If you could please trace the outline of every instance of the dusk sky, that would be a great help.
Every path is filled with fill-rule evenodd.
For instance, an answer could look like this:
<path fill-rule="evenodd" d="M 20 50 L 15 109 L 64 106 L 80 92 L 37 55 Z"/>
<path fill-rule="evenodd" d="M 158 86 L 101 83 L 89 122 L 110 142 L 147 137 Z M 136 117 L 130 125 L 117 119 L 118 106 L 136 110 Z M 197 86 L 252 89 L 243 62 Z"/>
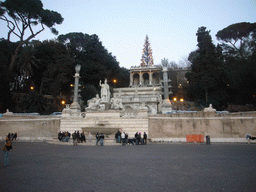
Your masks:
<path fill-rule="evenodd" d="M 121 67 L 124 67 L 128 69 L 132 66 L 139 66 L 143 47 L 146 35 L 148 35 L 153 53 L 154 63 L 159 65 L 162 58 L 167 58 L 169 62 L 173 61 L 177 63 L 184 58 L 188 56 L 190 52 L 196 49 L 197 42 L 196 33 L 199 27 L 204 26 L 210 31 L 215 45 L 218 43 L 215 36 L 218 31 L 232 24 L 242 22 L 256 22 L 256 0 L 165 0 L 77 0 L 73 1 L 67 0 L 42 0 L 45 9 L 49 9 L 59 12 L 64 19 L 63 24 L 55 26 L 60 34 L 66 34 L 72 32 L 79 32 L 86 33 L 90 35 L 94 34 L 98 35 L 100 40 L 105 48 L 115 56 Z M 58 37 L 51 33 L 49 29 L 45 29 L 40 35 L 36 36 L 35 40 L 41 40 L 52 39 Z M 0 37 L 7 38 L 7 32 L 6 23 L 1 20 L 0 25 L 1 29 L 0 33 Z"/>

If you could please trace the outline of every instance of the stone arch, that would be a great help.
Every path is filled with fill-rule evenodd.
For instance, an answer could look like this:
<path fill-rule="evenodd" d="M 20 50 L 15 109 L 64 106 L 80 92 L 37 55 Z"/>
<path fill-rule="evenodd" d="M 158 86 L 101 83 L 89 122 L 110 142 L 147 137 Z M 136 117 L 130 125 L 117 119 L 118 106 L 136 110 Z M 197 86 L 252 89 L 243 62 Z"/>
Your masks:
<path fill-rule="evenodd" d="M 135 86 L 139 86 L 139 82 L 140 82 L 139 78 L 139 74 L 137 73 L 136 72 L 133 76 L 133 85 Z"/>
<path fill-rule="evenodd" d="M 148 73 L 144 73 L 143 76 L 143 84 L 144 86 L 148 86 L 149 84 L 149 74 Z"/>
<path fill-rule="evenodd" d="M 152 84 L 155 85 L 159 84 L 159 73 L 153 73 L 152 78 Z"/>

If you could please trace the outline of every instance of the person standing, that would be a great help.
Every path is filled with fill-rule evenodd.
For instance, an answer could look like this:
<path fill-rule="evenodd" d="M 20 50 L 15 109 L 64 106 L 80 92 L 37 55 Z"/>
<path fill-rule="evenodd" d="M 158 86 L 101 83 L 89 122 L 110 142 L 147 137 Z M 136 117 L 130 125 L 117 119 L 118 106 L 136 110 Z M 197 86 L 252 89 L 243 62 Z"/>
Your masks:
<path fill-rule="evenodd" d="M 17 137 L 17 133 L 14 134 L 14 138 L 16 141 Z"/>
<path fill-rule="evenodd" d="M 116 143 L 118 143 L 118 133 L 117 131 L 115 135 Z"/>
<path fill-rule="evenodd" d="M 100 137 L 100 146 L 103 146 L 104 136 L 102 132 L 99 137 Z"/>
<path fill-rule="evenodd" d="M 84 130 L 81 134 L 81 143 L 83 143 L 83 141 L 86 142 L 86 138 L 84 132 Z"/>
<path fill-rule="evenodd" d="M 73 141 L 73 145 L 76 146 L 77 146 L 77 135 L 76 130 L 72 135 Z"/>
<path fill-rule="evenodd" d="M 139 140 L 137 139 L 139 139 L 139 135 L 137 131 L 135 134 L 136 144 L 137 146 L 139 144 Z"/>
<path fill-rule="evenodd" d="M 118 143 L 121 143 L 121 133 L 119 129 L 118 134 Z"/>
<path fill-rule="evenodd" d="M 128 143 L 128 135 L 129 134 L 125 133 L 125 140 L 126 146 Z"/>
<path fill-rule="evenodd" d="M 122 144 L 124 147 L 125 143 L 125 133 L 123 131 L 121 135 Z"/>
<path fill-rule="evenodd" d="M 146 132 L 144 132 L 143 139 L 145 146 L 147 143 L 147 136 Z"/>
<path fill-rule="evenodd" d="M 89 140 L 91 143 L 92 136 L 90 131 L 89 134 Z"/>
<path fill-rule="evenodd" d="M 97 131 L 96 138 L 96 146 L 98 146 L 98 143 L 100 139 L 99 133 Z"/>
<path fill-rule="evenodd" d="M 7 136 L 6 141 L 3 149 L 4 155 L 4 166 L 3 164 L 4 167 L 8 165 L 9 163 L 9 153 L 12 148 L 12 143 L 10 138 L 8 137 Z"/>

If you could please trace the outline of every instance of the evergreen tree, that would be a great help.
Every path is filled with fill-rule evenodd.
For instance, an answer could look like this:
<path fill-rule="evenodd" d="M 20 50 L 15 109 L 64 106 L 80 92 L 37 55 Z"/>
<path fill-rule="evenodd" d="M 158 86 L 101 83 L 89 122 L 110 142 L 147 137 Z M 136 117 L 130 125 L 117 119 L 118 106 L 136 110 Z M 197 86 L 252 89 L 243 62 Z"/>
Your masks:
<path fill-rule="evenodd" d="M 192 99 L 198 101 L 202 104 L 207 105 L 211 102 L 215 108 L 220 108 L 225 105 L 228 98 L 227 92 L 226 91 L 227 87 L 226 76 L 224 69 L 221 53 L 218 46 L 217 49 L 213 43 L 212 44 L 212 39 L 210 35 L 210 31 L 206 31 L 206 27 L 200 27 L 195 35 L 197 35 L 198 47 L 197 53 L 192 62 L 192 68 L 191 72 L 186 75 L 189 81 L 189 94 Z"/>
<path fill-rule="evenodd" d="M 23 45 L 27 43 L 39 34 L 47 27 L 51 29 L 52 33 L 57 35 L 58 31 L 54 27 L 55 24 L 61 24 L 63 20 L 62 16 L 57 12 L 46 9 L 43 8 L 43 3 L 39 0 L 5 0 L 4 2 L 0 2 L 0 19 L 7 23 L 7 26 L 9 30 L 7 37 L 9 43 L 12 35 L 13 35 L 19 38 L 18 45 L 12 55 L 9 67 L 11 71 L 13 70 L 17 56 L 19 52 Z"/>
<path fill-rule="evenodd" d="M 141 65 L 139 66 L 152 66 L 154 64 L 153 61 L 152 50 L 150 46 L 148 35 L 146 35 L 146 37 L 144 45 L 142 57 L 141 61 Z"/>

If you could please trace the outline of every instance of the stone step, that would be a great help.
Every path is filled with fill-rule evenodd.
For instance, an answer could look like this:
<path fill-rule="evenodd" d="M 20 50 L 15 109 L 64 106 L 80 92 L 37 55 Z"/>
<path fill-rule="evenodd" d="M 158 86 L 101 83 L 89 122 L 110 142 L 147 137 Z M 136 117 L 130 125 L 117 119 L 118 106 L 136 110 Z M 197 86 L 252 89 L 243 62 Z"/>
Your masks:
<path fill-rule="evenodd" d="M 68 140 L 70 141 L 66 142 L 63 142 L 58 140 L 58 138 L 53 138 L 53 140 L 52 141 L 48 141 L 46 142 L 52 144 L 67 145 L 73 145 L 73 140 L 72 138 Z M 86 142 L 80 143 L 78 143 L 78 145 L 89 146 L 96 146 L 96 139 L 91 139 L 93 140 L 86 140 Z M 107 138 L 108 139 L 104 139 L 104 145 L 121 145 L 121 143 L 116 143 L 116 140 L 115 139 Z M 100 145 L 100 142 L 97 144 Z"/>

